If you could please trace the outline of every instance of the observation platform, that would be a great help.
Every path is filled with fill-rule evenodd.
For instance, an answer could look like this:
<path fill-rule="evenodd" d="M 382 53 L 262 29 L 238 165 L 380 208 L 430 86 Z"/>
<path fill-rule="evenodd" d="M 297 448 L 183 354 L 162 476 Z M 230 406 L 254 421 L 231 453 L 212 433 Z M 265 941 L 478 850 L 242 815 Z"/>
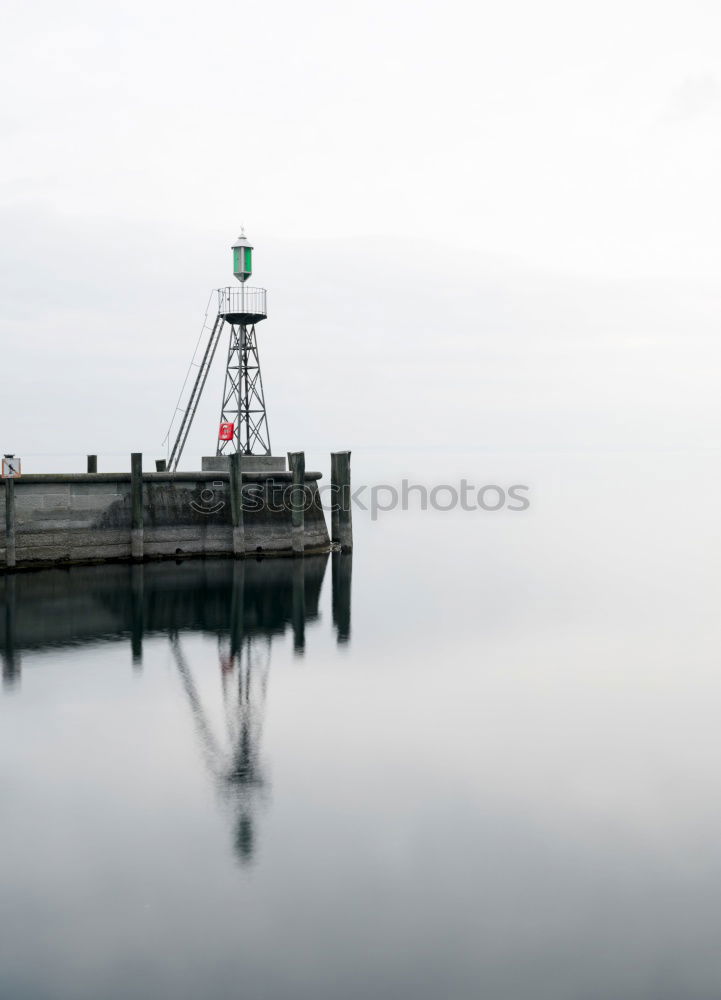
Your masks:
<path fill-rule="evenodd" d="M 251 326 L 267 318 L 266 295 L 266 289 L 252 287 L 248 287 L 243 284 L 238 287 L 227 287 L 217 289 L 218 299 L 218 313 L 228 322 L 235 325 Z"/>

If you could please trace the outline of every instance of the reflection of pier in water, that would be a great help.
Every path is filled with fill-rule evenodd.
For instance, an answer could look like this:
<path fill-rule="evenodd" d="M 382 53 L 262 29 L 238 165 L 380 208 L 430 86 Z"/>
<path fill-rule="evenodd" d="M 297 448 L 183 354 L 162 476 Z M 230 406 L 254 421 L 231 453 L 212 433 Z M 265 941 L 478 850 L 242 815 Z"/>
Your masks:
<path fill-rule="evenodd" d="M 167 563 L 119 564 L 52 569 L 0 575 L 0 650 L 3 660 L 3 677 L 8 688 L 19 681 L 23 652 L 129 638 L 134 664 L 141 666 L 143 638 L 183 631 L 230 636 L 232 624 L 246 634 L 282 635 L 289 626 L 293 629 L 295 649 L 301 652 L 305 645 L 305 624 L 318 618 L 318 605 L 328 558 L 327 554 L 295 560 L 187 560 L 179 565 Z M 332 598 L 333 620 L 339 643 L 346 642 L 350 633 L 350 590 L 352 554 L 332 553 Z M 242 590 L 242 616 L 233 613 L 233 600 L 237 604 Z"/>
<path fill-rule="evenodd" d="M 328 559 L 328 554 L 292 560 L 217 560 L 69 568 L 5 575 L 0 581 L 4 612 L 0 619 L 0 648 L 3 654 L 3 682 L 8 691 L 19 683 L 22 652 L 129 639 L 134 668 L 141 669 L 145 637 L 168 636 L 206 765 L 223 796 L 233 803 L 236 812 L 235 849 L 242 862 L 252 858 L 254 842 L 253 810 L 265 783 L 258 757 L 273 639 L 292 629 L 294 654 L 302 656 L 306 648 L 306 623 L 319 619 L 319 602 Z M 184 647 L 183 636 L 196 633 L 217 636 L 220 678 L 226 733 L 216 734 L 206 713 Z M 332 615 L 338 643 L 346 643 L 350 635 L 352 554 L 332 553 Z"/>

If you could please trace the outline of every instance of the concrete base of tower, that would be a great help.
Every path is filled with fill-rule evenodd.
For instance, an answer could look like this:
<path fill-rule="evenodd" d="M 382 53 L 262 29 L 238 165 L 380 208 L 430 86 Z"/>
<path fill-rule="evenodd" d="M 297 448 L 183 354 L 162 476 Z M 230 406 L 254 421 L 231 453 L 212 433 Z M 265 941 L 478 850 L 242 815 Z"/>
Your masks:
<path fill-rule="evenodd" d="M 270 473 L 286 471 L 286 458 L 282 456 L 262 456 L 249 455 L 241 457 L 241 472 L 253 472 Z M 231 455 L 221 455 L 219 456 L 203 456 L 201 460 L 201 470 L 207 472 L 229 472 Z"/>

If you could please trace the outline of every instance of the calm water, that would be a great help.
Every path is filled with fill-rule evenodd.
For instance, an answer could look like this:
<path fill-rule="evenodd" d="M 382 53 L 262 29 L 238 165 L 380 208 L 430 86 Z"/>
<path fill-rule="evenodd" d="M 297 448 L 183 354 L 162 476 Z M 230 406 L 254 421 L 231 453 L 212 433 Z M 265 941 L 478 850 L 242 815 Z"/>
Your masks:
<path fill-rule="evenodd" d="M 376 523 L 357 517 L 355 554 L 297 561 L 210 561 L 24 573 L 1 581 L 4 684 L 0 702 L 0 996 L 18 1000 L 170 997 L 319 1000 L 345 998 L 561 1000 L 565 998 L 708 998 L 721 996 L 721 582 L 717 479 L 706 460 L 638 462 L 631 458 L 570 469 L 531 470 L 532 506 L 527 513 L 390 513 Z"/>

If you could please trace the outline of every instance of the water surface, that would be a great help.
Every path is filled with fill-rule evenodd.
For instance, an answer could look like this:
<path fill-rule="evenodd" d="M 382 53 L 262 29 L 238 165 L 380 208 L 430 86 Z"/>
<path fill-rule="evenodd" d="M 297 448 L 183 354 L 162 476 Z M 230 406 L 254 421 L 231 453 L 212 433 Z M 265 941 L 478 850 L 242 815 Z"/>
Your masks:
<path fill-rule="evenodd" d="M 535 476 L 532 508 L 524 516 L 398 512 L 374 523 L 357 519 L 355 553 L 295 561 L 199 561 L 20 573 L 1 582 L 4 686 L 0 702 L 0 923 L 0 995 L 17 1000 L 240 996 L 254 1000 L 534 998 L 711 998 L 721 989 L 721 793 L 719 528 L 712 480 L 700 461 L 681 478 L 676 461 L 640 471 L 634 460 Z"/>

